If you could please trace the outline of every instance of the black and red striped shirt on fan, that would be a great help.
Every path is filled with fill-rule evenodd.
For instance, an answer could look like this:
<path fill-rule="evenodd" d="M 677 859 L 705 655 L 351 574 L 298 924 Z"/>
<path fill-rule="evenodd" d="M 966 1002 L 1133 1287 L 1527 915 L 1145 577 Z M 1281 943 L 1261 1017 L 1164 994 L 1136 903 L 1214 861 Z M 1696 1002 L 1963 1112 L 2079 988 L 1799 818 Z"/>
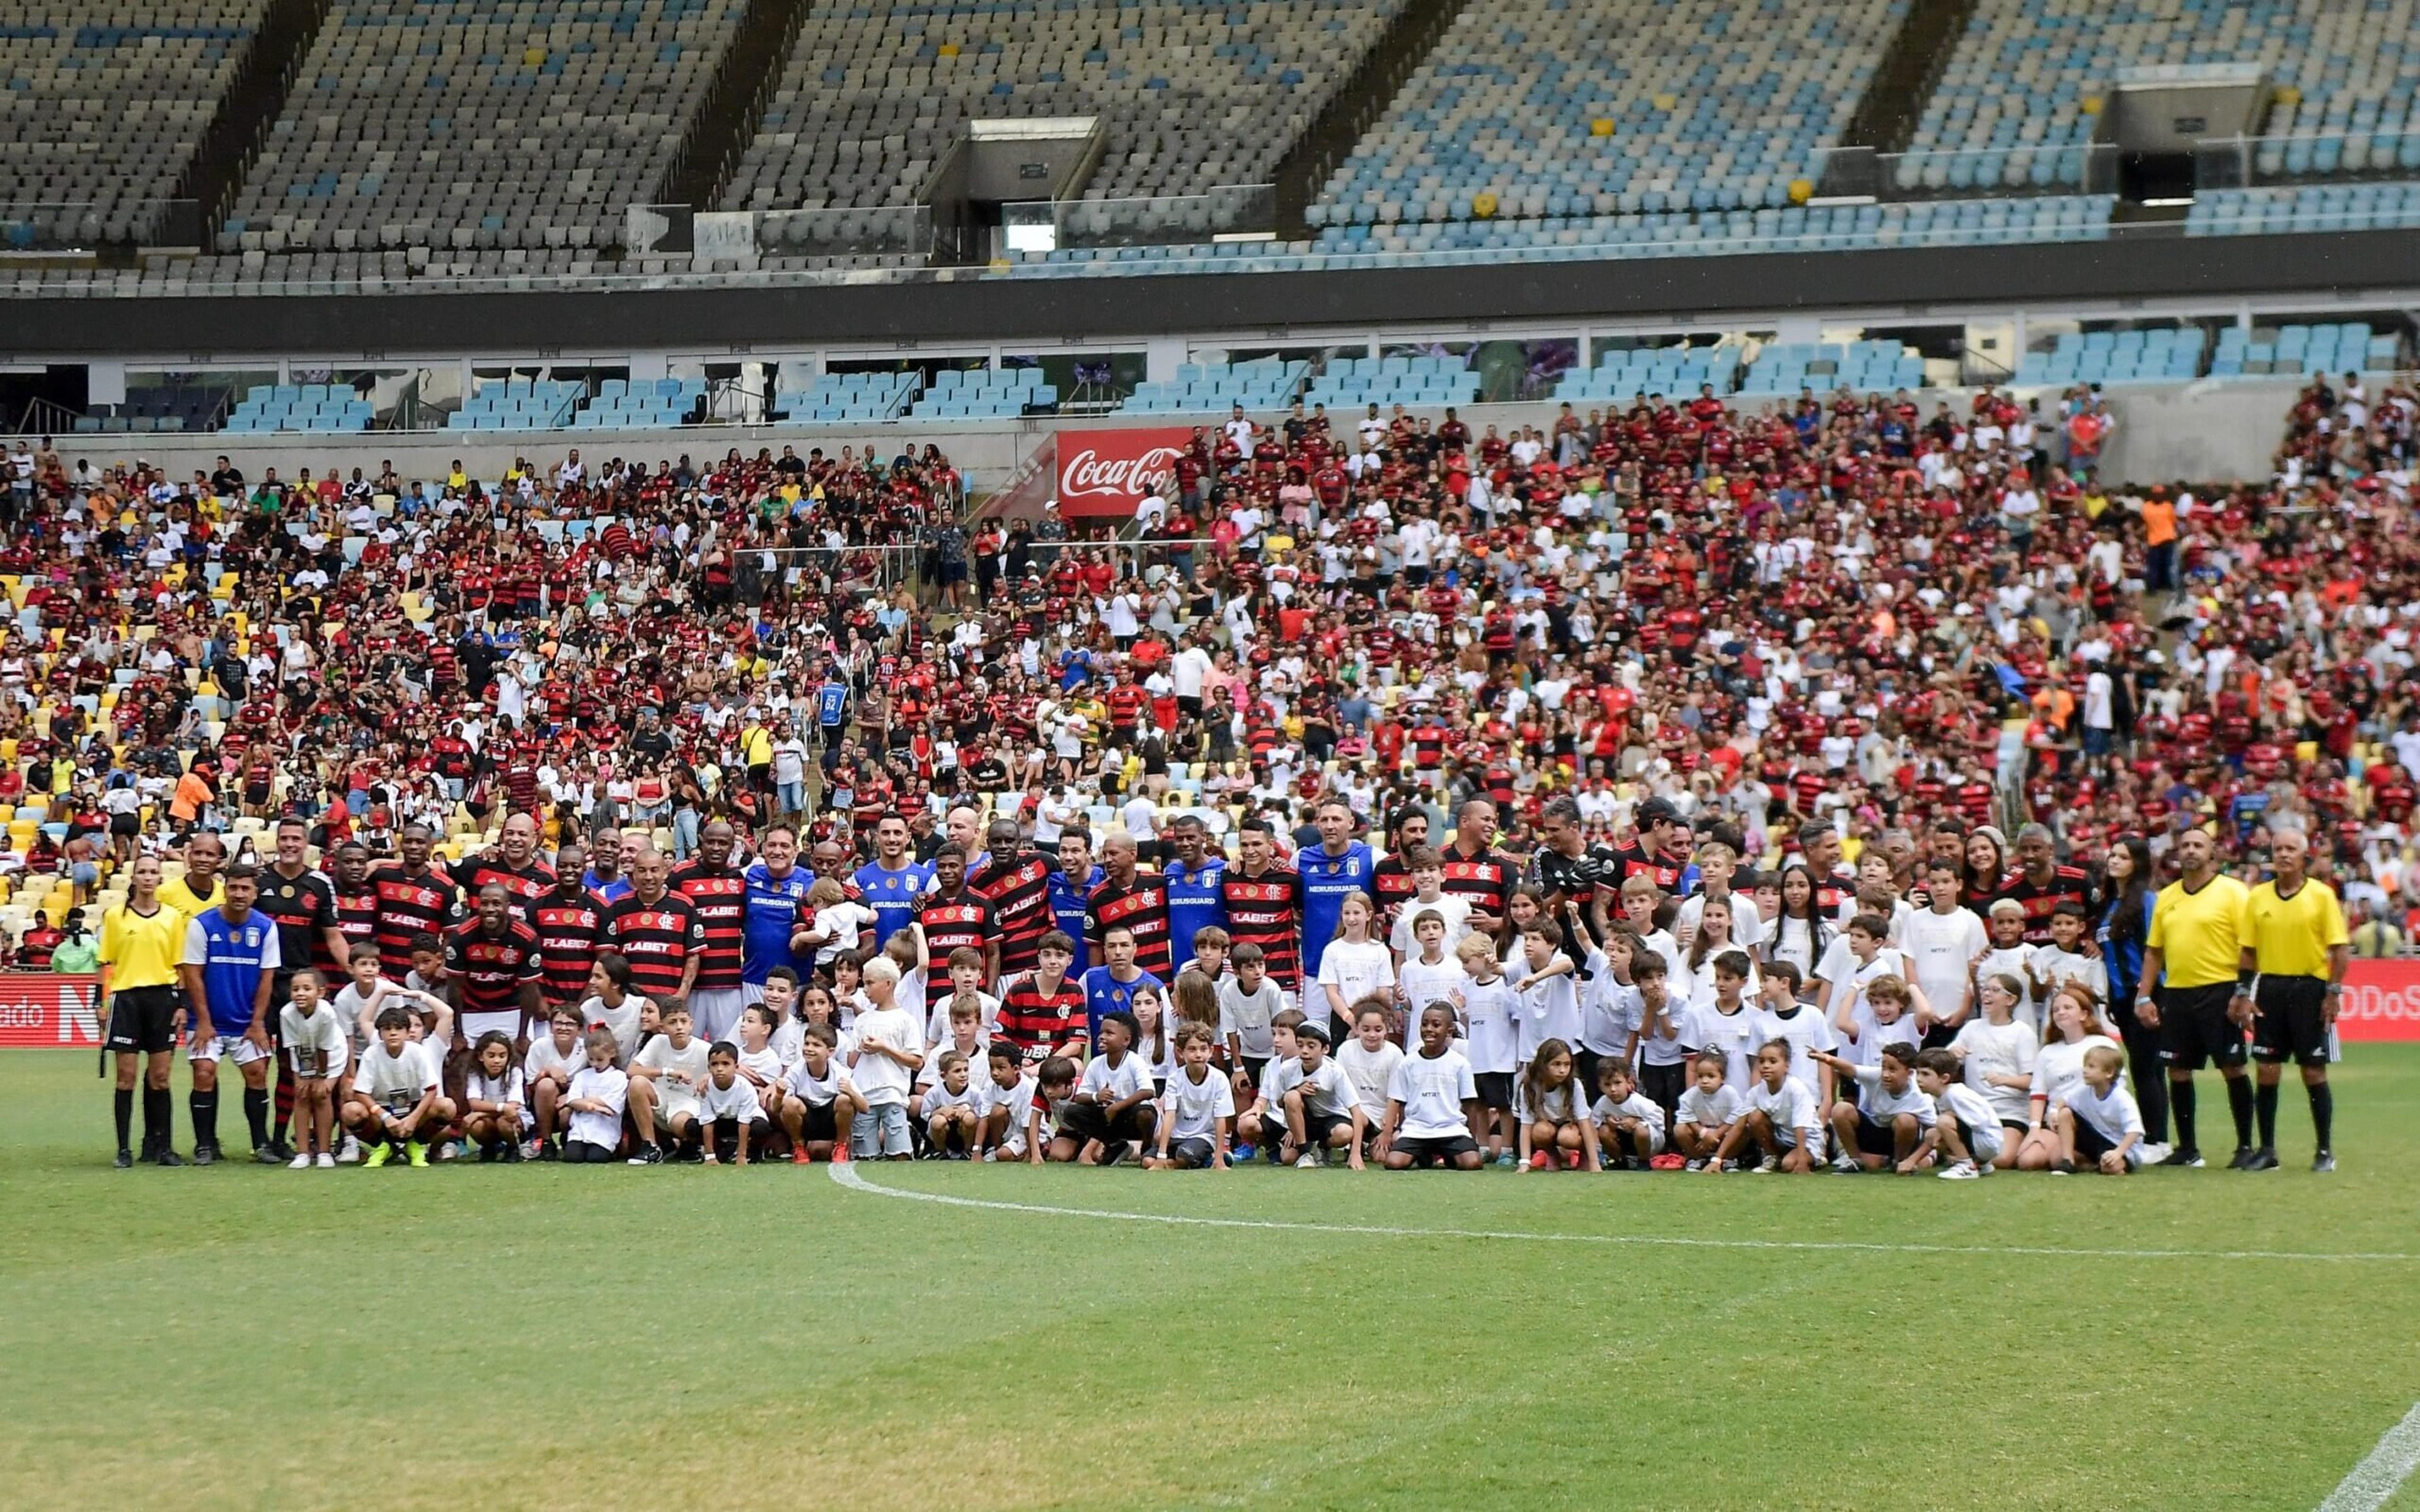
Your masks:
<path fill-rule="evenodd" d="M 1087 932 L 1089 958 L 1095 965 L 1108 964 L 1102 942 L 1106 930 L 1116 924 L 1132 930 L 1136 946 L 1135 964 L 1141 970 L 1166 982 L 1171 972 L 1171 926 L 1166 888 L 1156 879 L 1139 875 L 1134 886 L 1123 889 L 1105 880 L 1093 890 L 1087 908 Z"/>
<path fill-rule="evenodd" d="M 467 907 L 474 907 L 479 892 L 489 884 L 502 885 L 512 897 L 511 913 L 516 921 L 529 923 L 531 905 L 553 889 L 557 881 L 552 869 L 534 861 L 518 870 L 507 865 L 501 856 L 485 854 L 462 859 L 450 869 L 450 874 L 460 889 Z"/>
<path fill-rule="evenodd" d="M 940 1009 L 954 995 L 948 967 L 949 955 L 957 949 L 970 948 L 982 953 L 992 941 L 996 927 L 993 907 L 973 890 L 962 887 L 958 894 L 948 900 L 929 897 L 920 907 L 916 918 L 924 936 L 927 955 L 925 992 L 927 1012 Z"/>
<path fill-rule="evenodd" d="M 699 990 L 728 990 L 741 985 L 745 939 L 746 885 L 744 872 L 735 868 L 712 871 L 701 860 L 691 860 L 675 869 L 670 875 L 669 889 L 690 901 L 705 930 L 706 943 L 704 957 L 693 987 Z"/>
<path fill-rule="evenodd" d="M 1654 881 L 1659 889 L 1668 895 L 1676 893 L 1689 862 L 1687 857 L 1671 852 L 1650 856 L 1642 847 L 1635 845 L 1612 852 L 1612 864 L 1606 872 L 1603 884 L 1618 894 L 1621 887 L 1635 875 L 1645 874 Z"/>
<path fill-rule="evenodd" d="M 457 893 L 451 878 L 432 868 L 415 876 L 408 875 L 401 862 L 389 862 L 373 869 L 369 879 L 377 899 L 374 937 L 383 975 L 400 982 L 411 971 L 411 940 L 419 933 L 444 934 L 457 918 Z"/>
<path fill-rule="evenodd" d="M 531 927 L 507 918 L 502 934 L 490 935 L 481 918 L 473 918 L 456 927 L 448 938 L 448 970 L 460 983 L 460 1008 L 465 1014 L 514 1012 L 520 1009 L 522 985 L 538 980 L 538 940 Z"/>
<path fill-rule="evenodd" d="M 578 1002 L 587 995 L 587 982 L 597 950 L 605 906 L 584 889 L 576 899 L 566 899 L 558 890 L 533 904 L 530 924 L 537 938 L 541 990 L 550 1006 Z"/>
<path fill-rule="evenodd" d="M 1256 877 L 1246 877 L 1237 867 L 1231 866 L 1223 870 L 1220 887 L 1233 945 L 1253 944 L 1263 950 L 1266 974 L 1288 991 L 1300 991 L 1301 879 L 1296 872 L 1274 868 Z"/>
<path fill-rule="evenodd" d="M 969 873 L 967 887 L 991 904 L 1000 943 L 1001 973 L 1033 969 L 1039 939 L 1056 924 L 1049 905 L 1048 884 L 1053 869 L 1050 860 L 1038 853 L 1027 853 L 1007 868 L 996 865 L 986 854 Z"/>
<path fill-rule="evenodd" d="M 1036 1064 L 1070 1040 L 1082 1035 L 1088 1019 L 1084 993 L 1071 980 L 1062 979 L 1055 992 L 1044 993 L 1030 975 L 1015 980 L 1002 996 L 994 1034 L 1017 1047 L 1026 1064 Z"/>
<path fill-rule="evenodd" d="M 608 904 L 600 926 L 599 946 L 624 955 L 631 972 L 630 989 L 659 1003 L 681 993 L 685 972 L 691 955 L 702 955 L 706 947 L 706 931 L 692 904 L 681 895 L 669 890 L 653 903 L 643 903 L 634 892 Z"/>

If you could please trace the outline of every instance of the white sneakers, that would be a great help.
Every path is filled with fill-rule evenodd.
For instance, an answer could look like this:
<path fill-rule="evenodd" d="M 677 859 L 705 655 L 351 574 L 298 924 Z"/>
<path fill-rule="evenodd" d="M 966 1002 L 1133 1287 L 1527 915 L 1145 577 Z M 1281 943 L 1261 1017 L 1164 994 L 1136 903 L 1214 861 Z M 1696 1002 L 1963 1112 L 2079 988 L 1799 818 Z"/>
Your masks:
<path fill-rule="evenodd" d="M 320 1151 L 316 1157 L 306 1152 L 298 1152 L 287 1165 L 288 1169 L 300 1170 L 308 1168 L 334 1169 L 338 1163 L 337 1157 L 326 1151 Z"/>
<path fill-rule="evenodd" d="M 362 1158 L 362 1149 L 357 1137 L 349 1133 L 344 1137 L 338 1153 L 335 1158 L 336 1164 L 347 1165 L 358 1164 Z"/>
<path fill-rule="evenodd" d="M 297 1170 L 307 1169 L 313 1167 L 313 1158 L 308 1152 L 298 1152 L 287 1165 L 287 1168 Z"/>
<path fill-rule="evenodd" d="M 1968 1161 L 1959 1161 L 1937 1173 L 1940 1180 L 1970 1180 L 1978 1179 L 1981 1174 L 1975 1163 Z"/>

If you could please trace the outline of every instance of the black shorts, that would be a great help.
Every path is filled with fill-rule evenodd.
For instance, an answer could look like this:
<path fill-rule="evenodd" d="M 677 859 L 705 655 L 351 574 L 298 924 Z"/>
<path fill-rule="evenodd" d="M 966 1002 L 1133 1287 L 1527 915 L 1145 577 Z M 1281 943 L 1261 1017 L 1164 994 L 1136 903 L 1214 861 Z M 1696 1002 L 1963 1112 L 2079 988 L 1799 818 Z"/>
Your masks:
<path fill-rule="evenodd" d="M 2255 997 L 2257 1011 L 2253 1029 L 2252 1057 L 2267 1063 L 2281 1063 L 2289 1058 L 2304 1066 L 2324 1065 L 2329 1057 L 2329 1035 L 2325 1012 L 2326 980 L 2316 977 L 2262 976 Z"/>
<path fill-rule="evenodd" d="M 819 1104 L 806 1102 L 801 1125 L 801 1139 L 811 1142 L 838 1140 L 841 1136 L 837 1129 L 834 1112 L 837 1101 Z"/>
<path fill-rule="evenodd" d="M 2187 988 L 2160 988 L 2156 998 L 2161 1019 L 2161 1060 L 2171 1069 L 2197 1070 L 2209 1063 L 2223 1068 L 2242 1065 L 2248 1052 L 2243 1031 L 2227 1017 L 2227 1008 L 2237 989 L 2231 981 Z"/>
<path fill-rule="evenodd" d="M 1192 1168 L 1209 1167 L 1216 1150 L 1213 1141 L 1205 1137 L 1175 1138 L 1171 1142 L 1168 1158 L 1180 1165 Z"/>
<path fill-rule="evenodd" d="M 1132 1107 L 1114 1119 L 1107 1117 L 1105 1109 L 1099 1104 L 1070 1102 L 1060 1110 L 1059 1135 L 1081 1141 L 1148 1140 L 1156 1128 L 1156 1112 L 1148 1103 Z"/>
<path fill-rule="evenodd" d="M 1512 1072 L 1484 1072 L 1475 1074 L 1474 1079 L 1477 1099 L 1482 1107 L 1492 1110 L 1511 1109 L 1513 1105 L 1513 1088 Z"/>
<path fill-rule="evenodd" d="M 2105 1136 L 2095 1125 L 2071 1112 L 2069 1116 L 2073 1129 L 2073 1146 L 2077 1162 L 2081 1165 L 2097 1165 L 2102 1157 L 2117 1148 L 2116 1143 Z M 2129 1168 L 2140 1165 L 2140 1141 L 2128 1154 Z"/>
<path fill-rule="evenodd" d="M 111 815 L 109 832 L 112 836 L 135 837 L 140 833 L 140 814 L 130 812 Z"/>
<path fill-rule="evenodd" d="M 1876 1121 L 1861 1108 L 1857 1117 L 1855 1141 L 1859 1153 L 1893 1159 L 1899 1158 L 1895 1134 L 1891 1126 Z"/>
<path fill-rule="evenodd" d="M 1427 1138 L 1398 1137 L 1391 1147 L 1393 1150 L 1410 1156 L 1413 1168 L 1422 1168 L 1433 1165 L 1450 1167 L 1460 1156 L 1479 1153 L 1479 1143 L 1466 1135 Z"/>
<path fill-rule="evenodd" d="M 1263 1084 L 1266 1069 L 1273 1057 L 1254 1057 L 1247 1055 L 1241 1057 L 1246 1075 L 1256 1089 Z"/>
<path fill-rule="evenodd" d="M 181 993 L 173 986 L 125 988 L 111 995 L 111 1014 L 107 1048 L 121 1053 L 166 1053 L 175 1047 L 174 1017 L 182 1004 Z"/>
<path fill-rule="evenodd" d="M 1340 1129 L 1349 1133 L 1352 1123 L 1351 1117 L 1322 1114 L 1306 1109 L 1305 1118 L 1306 1134 L 1312 1148 L 1326 1148 L 1332 1134 Z"/>

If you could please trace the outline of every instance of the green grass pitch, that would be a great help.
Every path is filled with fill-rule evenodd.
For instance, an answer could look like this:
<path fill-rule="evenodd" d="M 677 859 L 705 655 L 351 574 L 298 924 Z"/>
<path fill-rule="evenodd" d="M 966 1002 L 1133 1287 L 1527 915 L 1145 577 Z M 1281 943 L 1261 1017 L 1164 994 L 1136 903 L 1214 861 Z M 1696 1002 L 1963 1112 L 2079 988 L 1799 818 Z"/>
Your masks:
<path fill-rule="evenodd" d="M 2313 1178 L 2300 1089 L 2286 1087 L 2282 1171 L 1944 1182 L 1929 1179 L 1036 1170 L 930 1164 L 859 1168 L 880 1187 L 1015 1208 L 899 1200 L 835 1182 L 827 1168 L 673 1168 L 109 1169 L 108 1092 L 83 1054 L 0 1054 L 0 1388 L 10 1407 L 0 1505 L 19 1507 L 1059 1507 L 2314 1508 L 2420 1395 L 2420 1047 L 2357 1046 L 2338 1073 L 2340 1173 Z M 2203 1117 L 2224 1130 L 2224 1099 L 2205 1077 Z M 1137 1213 L 1233 1221 L 1165 1225 Z"/>

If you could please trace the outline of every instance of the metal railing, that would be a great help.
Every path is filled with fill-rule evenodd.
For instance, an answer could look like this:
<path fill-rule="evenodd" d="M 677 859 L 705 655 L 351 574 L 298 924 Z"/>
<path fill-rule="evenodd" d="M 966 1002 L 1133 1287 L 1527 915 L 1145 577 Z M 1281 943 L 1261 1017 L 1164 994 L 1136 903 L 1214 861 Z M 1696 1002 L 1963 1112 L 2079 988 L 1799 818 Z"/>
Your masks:
<path fill-rule="evenodd" d="M 2240 135 L 2199 139 L 2194 147 L 2196 189 L 2208 190 L 2344 181 L 2408 179 L 2420 173 L 2420 131 L 2349 131 L 2337 133 L 2291 133 L 2263 136 Z"/>

